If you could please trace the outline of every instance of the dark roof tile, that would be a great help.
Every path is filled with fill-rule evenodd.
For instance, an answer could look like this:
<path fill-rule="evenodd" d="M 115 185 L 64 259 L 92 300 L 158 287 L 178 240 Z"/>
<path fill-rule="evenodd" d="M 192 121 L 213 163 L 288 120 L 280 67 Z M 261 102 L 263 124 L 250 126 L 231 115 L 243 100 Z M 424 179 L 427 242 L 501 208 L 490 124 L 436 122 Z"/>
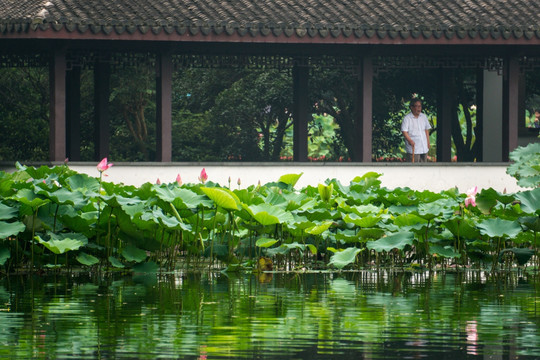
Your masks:
<path fill-rule="evenodd" d="M 87 0 L 0 0 L 0 34 L 44 30 L 49 29 L 73 31 L 110 34 L 113 30 L 118 34 L 135 32 L 159 34 L 163 31 L 168 34 L 177 33 L 181 35 L 188 31 L 193 35 L 200 33 L 204 35 L 217 34 L 265 36 L 311 37 L 353 37 L 404 38 L 460 38 L 527 39 L 540 38 L 540 0 L 309 0 L 273 0 L 269 1 L 251 0 Z"/>

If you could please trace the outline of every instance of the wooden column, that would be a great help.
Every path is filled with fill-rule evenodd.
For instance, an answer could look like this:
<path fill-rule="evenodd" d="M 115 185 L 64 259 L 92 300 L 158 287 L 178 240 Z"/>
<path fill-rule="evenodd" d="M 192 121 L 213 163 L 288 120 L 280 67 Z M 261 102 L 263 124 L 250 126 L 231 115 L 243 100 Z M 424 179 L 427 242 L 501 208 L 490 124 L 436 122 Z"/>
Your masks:
<path fill-rule="evenodd" d="M 477 105 L 476 114 L 476 125 L 474 130 L 475 134 L 475 150 L 477 154 L 477 162 L 483 162 L 484 135 L 484 73 L 484 69 L 477 69 L 476 78 L 476 107 Z"/>
<path fill-rule="evenodd" d="M 437 162 L 451 162 L 451 131 L 452 111 L 456 111 L 453 106 L 451 87 L 453 72 L 449 69 L 441 68 L 440 70 L 438 99 L 437 118 Z"/>
<path fill-rule="evenodd" d="M 95 64 L 94 71 L 94 85 L 95 131 L 94 141 L 95 145 L 95 160 L 98 161 L 105 157 L 109 157 L 110 135 L 109 113 L 108 108 L 110 92 L 110 63 L 97 60 Z"/>
<path fill-rule="evenodd" d="M 353 151 L 353 161 L 368 162 L 372 162 L 372 107 L 373 85 L 373 67 L 371 57 L 363 57 L 359 69 L 359 76 L 357 86 L 357 93 L 355 99 L 355 106 L 356 112 L 355 117 L 355 134 L 356 140 Z"/>
<path fill-rule="evenodd" d="M 308 161 L 308 124 L 310 113 L 309 109 L 308 88 L 309 68 L 306 66 L 299 66 L 295 65 L 293 68 L 293 120 L 294 124 L 293 137 L 293 161 Z"/>
<path fill-rule="evenodd" d="M 520 77 L 519 70 L 519 63 L 517 58 L 510 57 L 505 60 L 503 76 L 503 117 L 502 132 L 503 136 L 502 143 L 502 161 L 506 162 L 509 161 L 509 153 L 518 146 L 519 100 L 519 81 Z"/>
<path fill-rule="evenodd" d="M 66 64 L 65 49 L 55 49 L 52 56 L 49 68 L 50 111 L 49 120 L 50 125 L 49 142 L 49 156 L 51 161 L 58 162 L 63 162 L 66 157 Z"/>
<path fill-rule="evenodd" d="M 81 87 L 81 68 L 77 66 L 68 71 L 66 75 L 66 133 L 67 157 L 72 161 L 80 161 L 81 159 L 80 155 L 81 133 L 80 118 L 81 112 L 80 108 L 81 94 L 80 85 Z"/>
<path fill-rule="evenodd" d="M 172 159 L 172 72 L 172 58 L 170 54 L 165 54 L 161 53 L 157 55 L 156 64 L 156 148 L 156 161 L 165 162 L 170 162 Z"/>

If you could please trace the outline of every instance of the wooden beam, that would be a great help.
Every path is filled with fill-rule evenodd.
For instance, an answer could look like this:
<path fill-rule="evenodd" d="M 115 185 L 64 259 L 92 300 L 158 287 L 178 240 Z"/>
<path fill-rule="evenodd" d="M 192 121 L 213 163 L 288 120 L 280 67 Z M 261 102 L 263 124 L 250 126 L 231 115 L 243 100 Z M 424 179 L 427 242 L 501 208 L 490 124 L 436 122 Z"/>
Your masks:
<path fill-rule="evenodd" d="M 503 101 L 502 148 L 502 160 L 506 162 L 509 161 L 509 153 L 518 146 L 519 105 L 519 83 L 520 79 L 518 58 L 512 57 L 505 59 L 503 78 Z"/>
<path fill-rule="evenodd" d="M 81 98 L 81 67 L 73 67 L 71 70 L 67 71 L 66 78 L 66 131 L 67 157 L 72 161 L 81 161 L 80 151 L 81 137 L 81 127 L 80 122 L 81 108 L 80 104 Z"/>
<path fill-rule="evenodd" d="M 310 113 L 309 109 L 308 90 L 309 67 L 293 66 L 293 123 L 293 160 L 303 162 L 308 161 L 308 124 Z"/>
<path fill-rule="evenodd" d="M 355 136 L 357 140 L 355 143 L 353 151 L 353 161 L 368 162 L 372 162 L 372 135 L 373 129 L 372 118 L 373 74 L 373 67 L 371 57 L 363 57 L 359 69 L 359 77 L 357 85 L 357 94 L 355 98 L 355 107 L 356 111 L 355 126 Z"/>
<path fill-rule="evenodd" d="M 49 68 L 50 111 L 49 121 L 50 125 L 49 142 L 49 156 L 51 161 L 57 162 L 64 161 L 66 157 L 66 64 L 65 49 L 54 49 Z"/>
<path fill-rule="evenodd" d="M 440 69 L 438 101 L 437 116 L 437 162 L 451 162 L 451 131 L 452 111 L 455 111 L 453 104 L 451 91 L 450 91 L 452 84 L 453 71 L 449 69 Z"/>
<path fill-rule="evenodd" d="M 94 91 L 95 125 L 94 123 L 95 133 L 94 139 L 95 147 L 95 160 L 98 161 L 105 157 L 109 157 L 110 137 L 109 113 L 108 109 L 110 92 L 110 64 L 107 62 L 103 62 L 98 60 L 95 64 L 94 69 Z"/>
<path fill-rule="evenodd" d="M 156 161 L 164 162 L 168 162 L 172 161 L 172 78 L 173 72 L 172 55 L 164 53 L 157 54 L 156 69 L 156 155 Z"/>

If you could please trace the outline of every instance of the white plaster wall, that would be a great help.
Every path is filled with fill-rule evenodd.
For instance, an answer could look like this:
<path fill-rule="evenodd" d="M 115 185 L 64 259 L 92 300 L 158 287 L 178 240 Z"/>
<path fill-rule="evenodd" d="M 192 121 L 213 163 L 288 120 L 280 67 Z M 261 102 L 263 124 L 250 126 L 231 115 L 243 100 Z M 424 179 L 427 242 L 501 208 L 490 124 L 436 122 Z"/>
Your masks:
<path fill-rule="evenodd" d="M 484 70 L 484 89 L 483 100 L 484 106 L 483 131 L 484 135 L 483 146 L 483 161 L 488 162 L 495 162 L 502 161 L 502 116 L 503 112 L 502 108 L 503 98 L 503 80 L 502 75 L 497 74 L 497 72 Z"/>
<path fill-rule="evenodd" d="M 258 184 L 259 180 L 263 184 L 276 181 L 284 174 L 303 173 L 295 188 L 322 183 L 327 179 L 337 179 L 347 186 L 355 176 L 361 176 L 368 172 L 375 172 L 381 174 L 382 186 L 389 188 L 406 187 L 416 190 L 429 190 L 437 192 L 455 187 L 464 192 L 471 187 L 492 188 L 500 192 L 516 192 L 522 190 L 516 183 L 515 179 L 506 174 L 507 164 L 491 164 L 479 163 L 462 165 L 429 163 L 425 164 L 357 164 L 343 163 L 333 164 L 315 163 L 299 164 L 295 163 L 285 164 L 215 164 L 211 163 L 199 164 L 166 164 L 146 163 L 142 164 L 116 164 L 107 171 L 108 176 L 103 179 L 106 181 L 138 186 L 146 182 L 156 183 L 158 177 L 162 183 L 173 183 L 179 173 L 184 183 L 197 183 L 200 172 L 204 167 L 210 180 L 226 187 L 230 176 L 232 188 L 238 188 L 237 179 L 241 179 L 241 187 Z M 70 169 L 93 176 L 100 176 L 95 165 L 70 164 Z"/>

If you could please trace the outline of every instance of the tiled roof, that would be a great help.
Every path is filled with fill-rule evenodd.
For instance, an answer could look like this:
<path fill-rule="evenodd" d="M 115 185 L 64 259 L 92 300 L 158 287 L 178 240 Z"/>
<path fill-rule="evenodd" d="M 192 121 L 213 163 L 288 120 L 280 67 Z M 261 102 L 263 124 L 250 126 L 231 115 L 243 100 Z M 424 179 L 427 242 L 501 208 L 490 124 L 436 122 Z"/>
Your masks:
<path fill-rule="evenodd" d="M 540 0 L 276 0 L 0 0 L 0 35 L 32 34 L 44 31 L 68 32 L 74 34 L 126 35 L 139 33 L 144 35 L 209 36 L 224 38 L 231 36 L 266 37 L 310 38 L 314 41 L 327 38 L 385 39 L 491 39 L 503 41 L 509 39 L 540 40 Z"/>

